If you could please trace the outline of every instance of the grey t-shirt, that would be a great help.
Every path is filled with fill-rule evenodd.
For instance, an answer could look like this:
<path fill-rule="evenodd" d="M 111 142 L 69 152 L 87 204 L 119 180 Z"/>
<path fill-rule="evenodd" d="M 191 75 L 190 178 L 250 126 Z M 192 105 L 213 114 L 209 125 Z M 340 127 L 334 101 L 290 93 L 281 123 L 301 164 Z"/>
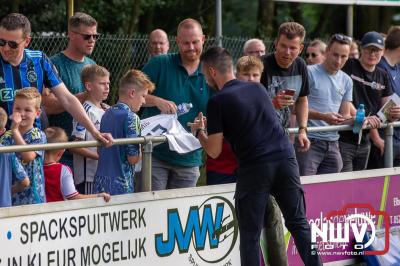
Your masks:
<path fill-rule="evenodd" d="M 327 72 L 322 64 L 308 66 L 308 72 L 310 93 L 308 96 L 309 109 L 313 109 L 322 113 L 333 112 L 338 113 L 342 102 L 352 102 L 352 91 L 353 83 L 351 78 L 347 74 L 340 70 L 336 74 L 332 75 Z M 307 137 L 311 138 L 329 141 L 335 141 L 339 139 L 339 136 L 338 132 L 310 132 Z M 326 121 L 320 120 L 308 119 L 308 127 L 323 126 L 329 125 Z"/>

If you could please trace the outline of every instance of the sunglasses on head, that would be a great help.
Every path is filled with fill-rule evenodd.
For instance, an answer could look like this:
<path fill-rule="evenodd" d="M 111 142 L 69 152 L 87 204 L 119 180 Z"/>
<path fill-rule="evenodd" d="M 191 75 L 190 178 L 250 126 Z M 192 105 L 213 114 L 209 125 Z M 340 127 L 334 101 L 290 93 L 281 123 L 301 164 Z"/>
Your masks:
<path fill-rule="evenodd" d="M 307 58 L 312 57 L 313 58 L 317 57 L 317 54 L 313 53 L 306 53 L 305 56 Z"/>
<path fill-rule="evenodd" d="M 101 34 L 95 33 L 97 34 L 85 34 L 73 31 L 76 35 L 77 34 L 81 35 L 84 40 L 90 40 L 90 38 L 93 38 L 95 41 L 99 39 L 100 35 Z"/>
<path fill-rule="evenodd" d="M 14 41 L 7 41 L 3 39 L 0 39 L 0 46 L 3 47 L 7 44 L 8 44 L 8 45 L 11 49 L 15 49 L 19 47 L 18 46 L 23 42 L 23 40 L 19 43 L 18 43 Z"/>
<path fill-rule="evenodd" d="M 332 36 L 332 40 L 333 38 L 334 40 L 348 44 L 351 44 L 352 40 L 352 38 L 348 36 L 341 34 L 335 34 Z"/>

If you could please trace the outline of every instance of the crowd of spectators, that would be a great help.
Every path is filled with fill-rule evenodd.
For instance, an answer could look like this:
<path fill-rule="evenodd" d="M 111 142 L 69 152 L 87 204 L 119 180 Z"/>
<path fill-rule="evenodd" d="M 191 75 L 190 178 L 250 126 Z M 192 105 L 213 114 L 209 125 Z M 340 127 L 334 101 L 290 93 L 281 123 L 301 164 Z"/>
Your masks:
<path fill-rule="evenodd" d="M 191 130 L 200 141 L 208 155 L 205 162 L 208 185 L 233 183 L 255 171 L 243 172 L 246 165 L 255 166 L 242 156 L 253 149 L 254 154 L 264 154 L 258 149 L 265 149 L 268 153 L 277 154 L 288 137 L 293 153 L 288 151 L 286 159 L 293 160 L 294 171 L 287 175 L 296 176 L 296 170 L 303 176 L 378 168 L 383 166 L 384 139 L 379 127 L 378 111 L 395 93 L 400 95 L 400 27 L 392 27 L 385 37 L 376 32 L 367 32 L 358 43 L 344 34 L 333 34 L 327 43 L 317 39 L 309 44 L 302 59 L 306 29 L 296 22 L 286 22 L 280 26 L 273 53 L 266 54 L 265 44 L 259 39 L 250 39 L 244 44 L 242 57 L 237 61 L 235 72 L 228 51 L 214 48 L 202 59 L 209 63 L 205 69 L 201 59 L 205 37 L 201 24 L 193 19 L 185 19 L 178 25 L 176 40 L 179 53 L 169 53 L 168 35 L 160 28 L 150 32 L 148 45 L 149 61 L 139 70 L 128 70 L 119 82 L 118 102 L 111 107 L 102 102 L 108 97 L 110 86 L 110 73 L 89 58 L 99 37 L 96 20 L 87 14 L 78 12 L 68 22 L 68 44 L 66 48 L 49 59 L 43 52 L 28 49 L 31 29 L 29 21 L 23 14 L 11 13 L 0 21 L 0 135 L 0 146 L 38 144 L 80 140 L 98 140 L 104 142 L 107 147 L 48 151 L 35 151 L 6 154 L 0 152 L 0 207 L 93 197 L 102 197 L 109 202 L 110 196 L 135 192 L 135 166 L 141 159 L 140 145 L 111 146 L 114 138 L 128 138 L 140 136 L 140 119 L 160 114 L 175 114 L 179 104 L 190 103 L 192 108 L 176 119 L 188 130 L 187 123 L 194 121 L 203 125 Z M 299 127 L 296 138 L 285 133 L 277 143 L 270 142 L 268 147 L 262 142 L 253 147 L 241 145 L 241 135 L 260 128 L 244 127 L 242 133 L 232 135 L 220 112 L 224 107 L 232 110 L 230 119 L 242 118 L 235 106 L 222 106 L 220 111 L 213 110 L 205 119 L 211 100 L 228 84 L 226 90 L 240 85 L 246 88 L 243 98 L 247 100 L 255 98 L 254 94 L 262 87 L 267 97 L 264 104 L 271 105 L 269 116 L 277 133 L 291 127 Z M 183 155 L 169 150 L 167 143 L 154 147 L 152 162 L 152 190 L 158 190 L 196 186 L 204 160 L 201 148 Z M 269 259 L 275 265 L 287 265 L 279 206 L 285 215 L 290 215 L 289 201 L 296 202 L 303 198 L 301 189 L 289 199 L 280 198 L 278 203 L 272 195 L 282 195 L 282 190 L 267 191 L 265 224 L 269 242 Z M 308 127 L 334 125 L 354 124 L 357 109 L 363 103 L 367 115 L 362 125 L 370 125 L 371 129 L 358 134 L 351 132 L 308 132 Z M 394 129 L 394 166 L 400 166 L 400 129 Z M 387 112 L 389 122 L 400 119 L 400 106 L 393 106 Z M 299 236 L 310 228 L 289 225 L 292 231 Z M 207 120 L 214 121 L 210 128 L 212 132 L 206 132 Z M 260 111 L 251 107 L 249 102 L 247 108 L 255 115 Z M 257 139 L 269 138 L 252 131 Z M 218 145 L 210 148 L 212 142 L 216 136 Z M 217 62 L 209 54 L 219 57 L 222 62 Z M 229 83 L 236 79 L 240 81 L 236 86 Z M 265 123 L 266 128 L 273 126 Z"/>

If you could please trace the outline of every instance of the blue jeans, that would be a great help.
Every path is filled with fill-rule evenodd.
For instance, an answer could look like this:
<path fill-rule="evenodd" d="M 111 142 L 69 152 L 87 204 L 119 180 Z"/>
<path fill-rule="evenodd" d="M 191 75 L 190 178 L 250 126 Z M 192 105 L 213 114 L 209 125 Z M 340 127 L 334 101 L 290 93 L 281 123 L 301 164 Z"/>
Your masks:
<path fill-rule="evenodd" d="M 339 173 L 342 169 L 343 165 L 342 158 L 340 153 L 338 141 L 329 141 L 314 139 L 310 139 L 311 144 L 309 150 L 305 152 L 299 152 L 297 147 L 298 145 L 298 141 L 295 142 L 296 151 L 296 155 L 299 166 L 299 171 L 301 176 L 315 175 L 318 174 Z"/>

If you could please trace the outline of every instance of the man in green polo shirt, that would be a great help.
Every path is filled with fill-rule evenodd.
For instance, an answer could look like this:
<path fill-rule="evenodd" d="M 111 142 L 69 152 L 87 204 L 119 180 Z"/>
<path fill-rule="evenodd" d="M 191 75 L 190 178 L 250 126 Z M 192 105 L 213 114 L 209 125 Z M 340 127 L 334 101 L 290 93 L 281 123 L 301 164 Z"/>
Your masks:
<path fill-rule="evenodd" d="M 147 95 L 146 100 L 146 106 L 141 117 L 145 118 L 162 113 L 176 113 L 177 109 L 177 105 L 184 103 L 191 103 L 193 107 L 186 113 L 178 117 L 179 122 L 187 129 L 186 122 L 192 122 L 199 112 L 205 112 L 208 100 L 211 96 L 211 92 L 201 71 L 200 62 L 200 57 L 205 39 L 200 23 L 193 19 L 185 19 L 178 25 L 176 42 L 180 53 L 162 55 L 154 57 L 144 66 L 143 70 L 155 84 L 156 88 L 152 95 Z M 169 150 L 167 143 L 157 145 L 154 149 L 152 165 L 152 190 L 158 190 L 174 188 L 192 187 L 196 185 L 198 177 L 200 176 L 199 167 L 202 163 L 202 153 L 201 149 L 185 154 L 179 154 Z"/>

